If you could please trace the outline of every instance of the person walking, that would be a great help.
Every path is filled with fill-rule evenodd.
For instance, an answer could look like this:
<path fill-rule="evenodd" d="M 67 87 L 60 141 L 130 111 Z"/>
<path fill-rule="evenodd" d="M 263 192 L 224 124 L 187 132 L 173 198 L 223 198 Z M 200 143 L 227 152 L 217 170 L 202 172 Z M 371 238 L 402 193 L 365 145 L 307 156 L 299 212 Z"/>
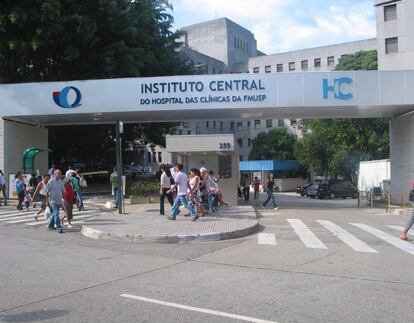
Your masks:
<path fill-rule="evenodd" d="M 55 170 L 54 176 L 48 183 L 46 187 L 46 204 L 50 206 L 53 215 L 49 218 L 48 229 L 53 230 L 56 224 L 56 229 L 58 233 L 63 233 L 63 232 L 59 215 L 59 210 L 62 205 L 62 199 L 66 191 L 65 192 L 64 184 L 62 180 L 62 174 L 60 170 Z"/>
<path fill-rule="evenodd" d="M 171 183 L 172 175 L 169 168 L 167 166 L 163 165 L 160 167 L 162 174 L 161 172 L 160 183 L 160 215 L 164 215 L 165 214 L 164 205 L 165 198 L 167 197 L 168 201 L 169 202 L 172 207 L 174 202 L 173 199 L 173 192 L 167 193 L 170 189 L 171 187 Z"/>
<path fill-rule="evenodd" d="M 202 203 L 201 196 L 200 185 L 201 181 L 200 177 L 201 175 L 198 169 L 194 168 L 193 167 L 190 171 L 189 190 L 189 202 L 192 207 L 197 210 L 197 212 L 203 216 L 206 214 Z"/>
<path fill-rule="evenodd" d="M 15 177 L 16 193 L 17 191 L 18 199 L 18 203 L 17 208 L 20 212 L 21 211 L 23 210 L 24 192 L 25 188 L 24 187 L 24 181 L 23 176 L 21 172 L 18 172 Z"/>
<path fill-rule="evenodd" d="M 71 178 L 65 178 L 64 181 L 64 186 L 65 192 L 63 196 L 63 206 L 65 213 L 63 217 L 61 218 L 62 224 L 63 226 L 63 222 L 65 218 L 67 219 L 68 223 L 68 228 L 72 228 L 72 224 L 71 222 L 73 218 L 73 209 L 74 199 L 75 195 L 73 185 L 73 177 Z"/>
<path fill-rule="evenodd" d="M 273 173 L 270 173 L 265 183 L 264 190 L 265 190 L 267 194 L 267 198 L 263 204 L 262 205 L 263 208 L 265 208 L 268 202 L 269 202 L 271 199 L 273 204 L 274 210 L 278 210 L 279 209 L 277 206 L 275 198 L 273 194 L 274 186 L 275 186 L 275 182 Z"/>
<path fill-rule="evenodd" d="M 257 201 L 259 198 L 260 185 L 260 181 L 257 176 L 256 178 L 255 176 L 253 184 L 254 192 L 254 201 Z"/>
<path fill-rule="evenodd" d="M 32 173 L 30 178 L 29 181 L 28 186 L 28 190 L 27 190 L 33 198 L 33 196 L 38 184 L 38 180 L 36 174 Z M 33 204 L 33 208 L 35 208 L 36 207 L 36 203 L 34 202 Z M 29 202 L 30 204 L 30 201 Z"/>
<path fill-rule="evenodd" d="M 410 197 L 409 199 L 413 205 L 412 212 L 404 228 L 401 232 L 400 237 L 403 240 L 408 240 L 407 234 L 409 230 L 410 230 L 414 223 L 414 181 L 412 184 L 412 190 L 409 195 Z"/>
<path fill-rule="evenodd" d="M 26 188 L 25 191 L 24 202 L 25 200 L 25 211 L 29 211 L 30 207 L 31 197 L 32 196 L 29 189 Z"/>
<path fill-rule="evenodd" d="M 177 186 L 177 196 L 174 202 L 172 209 L 171 214 L 168 218 L 170 220 L 175 220 L 178 213 L 179 207 L 181 204 L 190 211 L 192 217 L 192 221 L 196 221 L 199 217 L 193 207 L 189 205 L 187 197 L 188 185 L 188 179 L 186 174 L 182 172 L 183 166 L 182 164 L 177 164 L 175 167 L 176 175 L 175 182 L 166 193 L 171 193 Z"/>
<path fill-rule="evenodd" d="M 116 167 L 114 167 L 113 170 L 112 174 L 110 176 L 110 181 L 114 198 L 114 202 L 115 208 L 118 208 L 119 206 L 119 201 L 120 199 L 118 189 L 118 175 Z"/>
<path fill-rule="evenodd" d="M 243 193 L 245 201 L 249 201 L 250 194 L 250 190 L 251 182 L 249 174 L 245 174 L 244 176 L 243 183 Z"/>
<path fill-rule="evenodd" d="M 70 178 L 71 180 L 71 184 L 73 191 L 74 195 L 72 201 L 73 199 L 73 203 L 71 204 L 75 204 L 75 202 L 78 209 L 79 211 L 79 203 L 78 196 L 78 192 L 80 188 L 80 181 L 78 177 L 76 172 L 74 173 L 72 173 Z"/>
<path fill-rule="evenodd" d="M 43 177 L 42 181 L 39 182 L 32 197 L 32 202 L 36 197 L 38 193 L 39 198 L 38 198 L 41 205 L 41 206 L 37 213 L 35 214 L 34 218 L 37 222 L 39 214 L 45 210 L 46 208 L 46 186 L 50 179 L 50 175 L 46 173 Z"/>
<path fill-rule="evenodd" d="M 81 172 L 78 168 L 76 171 L 76 177 L 77 177 L 79 181 L 79 185 L 77 193 L 77 195 L 78 211 L 80 211 L 85 210 L 83 200 L 83 196 L 82 192 L 87 186 L 87 182 L 86 180 L 81 173 Z"/>
<path fill-rule="evenodd" d="M 3 196 L 3 203 L 6 207 L 7 203 L 6 188 L 6 179 L 2 170 L 0 170 L 0 192 Z"/>

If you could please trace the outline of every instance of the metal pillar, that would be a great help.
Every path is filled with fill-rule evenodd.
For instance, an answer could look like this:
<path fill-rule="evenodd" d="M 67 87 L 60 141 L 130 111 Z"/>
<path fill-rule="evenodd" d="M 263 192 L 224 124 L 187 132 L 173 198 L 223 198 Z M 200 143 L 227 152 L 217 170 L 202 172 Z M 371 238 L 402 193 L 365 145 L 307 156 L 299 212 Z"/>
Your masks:
<path fill-rule="evenodd" d="M 121 214 L 123 213 L 123 193 L 122 172 L 122 141 L 121 134 L 123 131 L 123 124 L 118 120 L 116 123 L 115 127 L 116 133 L 116 158 L 118 190 L 119 199 L 118 204 L 118 213 Z"/>

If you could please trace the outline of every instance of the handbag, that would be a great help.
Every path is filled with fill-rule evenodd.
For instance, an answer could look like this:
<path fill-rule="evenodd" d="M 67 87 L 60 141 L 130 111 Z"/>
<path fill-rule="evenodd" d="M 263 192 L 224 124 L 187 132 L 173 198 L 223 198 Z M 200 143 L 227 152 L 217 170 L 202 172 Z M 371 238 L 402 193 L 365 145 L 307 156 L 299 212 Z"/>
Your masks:
<path fill-rule="evenodd" d="M 44 213 L 45 220 L 46 219 L 48 220 L 52 215 L 52 214 L 51 210 L 49 206 L 46 206 Z"/>

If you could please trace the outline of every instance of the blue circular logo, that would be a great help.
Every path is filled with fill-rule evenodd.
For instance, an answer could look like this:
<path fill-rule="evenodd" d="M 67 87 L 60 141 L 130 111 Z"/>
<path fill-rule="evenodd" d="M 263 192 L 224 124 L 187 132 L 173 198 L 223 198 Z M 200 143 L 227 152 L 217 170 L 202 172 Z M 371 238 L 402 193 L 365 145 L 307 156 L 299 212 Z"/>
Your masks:
<path fill-rule="evenodd" d="M 55 103 L 59 106 L 63 108 L 69 109 L 70 108 L 76 108 L 80 106 L 81 96 L 81 92 L 76 87 L 72 86 L 68 86 L 63 88 L 60 92 L 53 92 L 53 99 Z M 68 95 L 70 91 L 74 91 L 75 95 L 75 100 L 71 103 L 68 102 Z"/>

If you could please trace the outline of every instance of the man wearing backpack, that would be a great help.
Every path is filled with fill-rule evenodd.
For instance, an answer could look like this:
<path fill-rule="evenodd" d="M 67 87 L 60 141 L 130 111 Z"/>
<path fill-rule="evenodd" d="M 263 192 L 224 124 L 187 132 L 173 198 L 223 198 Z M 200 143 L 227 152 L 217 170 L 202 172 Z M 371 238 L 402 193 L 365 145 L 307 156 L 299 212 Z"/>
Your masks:
<path fill-rule="evenodd" d="M 409 199 L 413 205 L 412 213 L 407 222 L 404 228 L 401 232 L 400 237 L 400 239 L 405 240 L 405 241 L 408 240 L 407 234 L 411 227 L 413 226 L 414 222 L 414 181 L 412 184 L 412 189 L 409 195 Z"/>

